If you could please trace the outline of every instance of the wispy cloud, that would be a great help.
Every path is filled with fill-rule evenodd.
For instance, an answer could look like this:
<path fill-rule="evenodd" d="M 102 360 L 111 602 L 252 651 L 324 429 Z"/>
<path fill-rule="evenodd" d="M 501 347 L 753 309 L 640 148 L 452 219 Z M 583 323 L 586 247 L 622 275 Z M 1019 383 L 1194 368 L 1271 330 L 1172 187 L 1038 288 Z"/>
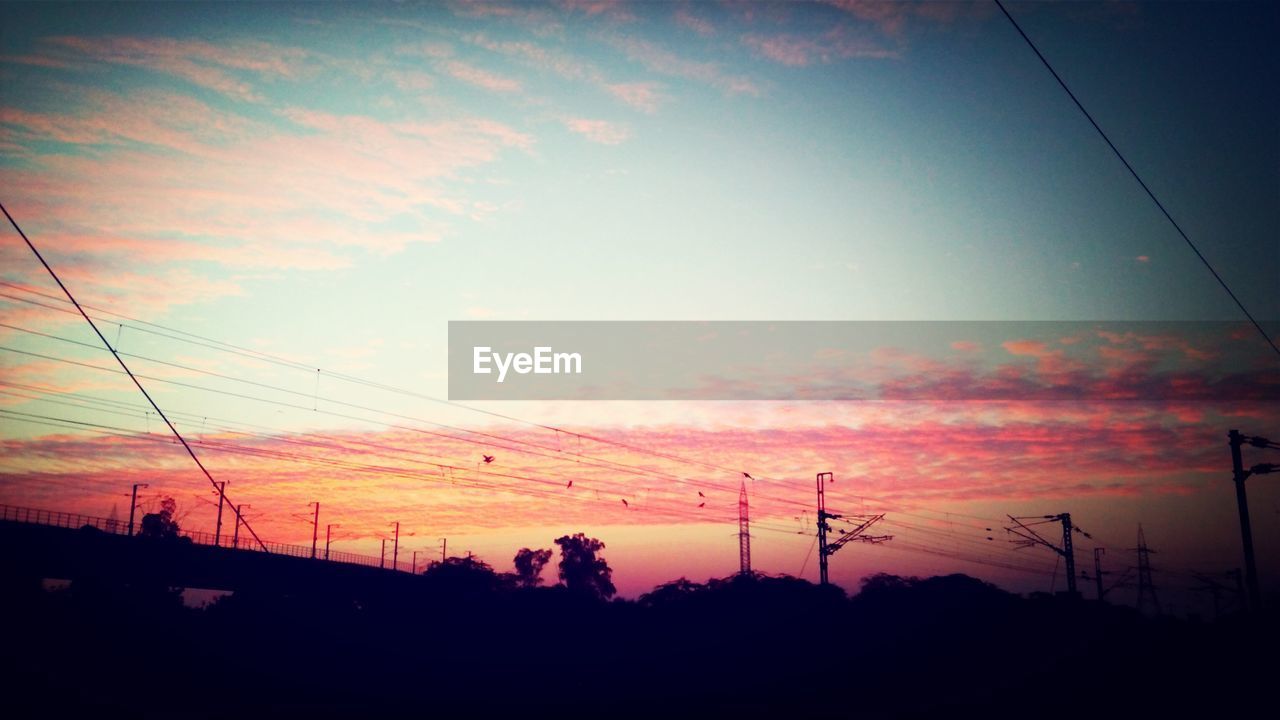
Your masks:
<path fill-rule="evenodd" d="M 606 85 L 606 90 L 615 97 L 636 109 L 649 113 L 656 112 L 661 105 L 665 98 L 658 84 L 650 82 L 640 82 L 636 83 L 619 83 Z"/>
<path fill-rule="evenodd" d="M 758 83 L 746 76 L 726 72 L 721 65 L 715 62 L 694 60 L 683 57 L 652 42 L 633 37 L 616 37 L 611 40 L 628 58 L 659 74 L 695 81 L 718 89 L 730 95 L 740 95 L 758 96 L 763 93 Z"/>
<path fill-rule="evenodd" d="M 483 208 L 496 213 L 501 205 L 464 196 L 455 180 L 470 170 L 493 162 L 506 150 L 530 150 L 533 137 L 490 119 L 466 117 L 432 121 L 387 121 L 359 115 L 335 115 L 302 108 L 283 109 L 275 121 L 253 120 L 180 94 L 147 90 L 124 94 L 82 90 L 80 104 L 54 113 L 0 107 L 0 125 L 7 140 L 36 149 L 43 144 L 82 147 L 92 152 L 39 152 L 28 162 L 0 166 L 0 181 L 13 190 L 5 202 L 29 219 L 50 251 L 93 297 L 122 296 L 152 312 L 163 312 L 164 303 L 177 304 L 239 292 L 226 270 L 268 269 L 329 270 L 350 265 L 350 250 L 391 254 L 411 243 L 437 241 L 442 233 L 441 213 L 469 219 Z M 125 262 L 149 266 L 146 274 L 124 272 Z M 153 285 L 167 282 L 180 289 L 165 294 Z M 201 279 L 199 272 L 216 273 L 216 278 Z"/>
<path fill-rule="evenodd" d="M 935 25 L 948 24 L 966 17 L 990 15 L 990 8 L 983 3 L 943 2 L 935 1 L 913 2 L 895 2 L 891 0 L 824 0 L 824 2 L 847 13 L 858 20 L 871 24 L 881 32 L 890 36 L 901 36 L 914 21 Z"/>
<path fill-rule="evenodd" d="M 447 60 L 442 62 L 441 67 L 443 71 L 454 78 L 489 91 L 507 93 L 519 91 L 522 87 L 518 81 L 475 66 L 460 60 Z"/>
<path fill-rule="evenodd" d="M 688 29 L 693 31 L 699 35 L 705 37 L 709 37 L 715 34 L 716 30 L 713 24 L 708 20 L 695 14 L 689 6 L 681 6 L 675 11 L 674 18 L 677 24 Z"/>
<path fill-rule="evenodd" d="M 899 51 L 871 38 L 855 35 L 841 25 L 820 35 L 800 35 L 796 34 L 768 35 L 749 34 L 743 37 L 744 44 L 770 60 L 789 66 L 798 67 L 854 58 L 877 59 L 887 59 L 899 57 Z"/>
<path fill-rule="evenodd" d="M 425 58 L 440 72 L 462 82 L 494 92 L 503 93 L 513 93 L 521 90 L 521 83 L 514 79 L 481 67 L 457 57 L 453 47 L 446 43 L 430 41 L 426 42 L 398 45 L 395 50 L 398 55 Z"/>
<path fill-rule="evenodd" d="M 530 41 L 500 41 L 483 34 L 472 34 L 466 38 L 468 42 L 490 51 L 512 57 L 541 72 L 551 73 L 566 80 L 585 83 L 603 90 L 610 95 L 632 107 L 650 113 L 657 110 L 663 99 L 658 84 L 653 82 L 641 82 L 627 83 L 611 81 L 597 64 L 565 52 L 549 48 L 542 44 Z"/>
<path fill-rule="evenodd" d="M 305 69 L 312 55 L 298 48 L 282 47 L 260 42 L 220 45 L 198 40 L 166 38 L 57 36 L 44 41 L 45 56 L 52 61 L 85 59 L 90 61 L 134 66 L 177 77 L 197 85 L 239 100 L 256 101 L 262 98 L 248 82 L 233 73 L 240 72 L 262 77 L 294 78 Z"/>
<path fill-rule="evenodd" d="M 596 143 L 608 145 L 616 145 L 625 141 L 630 135 L 629 131 L 624 127 L 603 120 L 576 118 L 566 118 L 564 122 L 567 128 L 574 132 L 584 136 L 589 140 Z"/>

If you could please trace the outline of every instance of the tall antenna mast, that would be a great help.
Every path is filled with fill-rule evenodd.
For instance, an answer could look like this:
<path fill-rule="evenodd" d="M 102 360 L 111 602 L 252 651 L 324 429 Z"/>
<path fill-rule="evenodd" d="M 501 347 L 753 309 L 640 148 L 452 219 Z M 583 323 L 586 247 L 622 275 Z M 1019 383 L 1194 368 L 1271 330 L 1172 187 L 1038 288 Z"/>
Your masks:
<path fill-rule="evenodd" d="M 1144 531 L 1141 524 L 1139 524 L 1137 545 L 1136 550 L 1138 561 L 1138 590 L 1137 609 L 1141 612 L 1146 608 L 1148 601 L 1157 614 L 1161 612 L 1160 605 L 1152 579 L 1152 571 L 1149 556 L 1157 551 L 1149 549 L 1146 543 Z"/>
<path fill-rule="evenodd" d="M 740 488 L 739 505 L 739 531 L 740 553 L 740 574 L 747 575 L 751 573 L 749 504 L 745 480 L 743 480 Z"/>

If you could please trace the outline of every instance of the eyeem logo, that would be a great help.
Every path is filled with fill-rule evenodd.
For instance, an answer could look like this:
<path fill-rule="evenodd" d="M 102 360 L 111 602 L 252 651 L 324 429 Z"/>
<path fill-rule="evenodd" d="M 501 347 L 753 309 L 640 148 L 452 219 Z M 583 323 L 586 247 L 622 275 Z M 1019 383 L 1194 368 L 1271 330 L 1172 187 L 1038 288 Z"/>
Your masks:
<path fill-rule="evenodd" d="M 553 353 L 551 347 L 535 346 L 533 353 L 503 353 L 493 352 L 491 347 L 477 345 L 473 350 L 473 374 L 492 374 L 494 370 L 490 363 L 497 369 L 497 382 L 502 383 L 510 369 L 519 374 L 582 374 L 582 359 L 580 353 Z"/>

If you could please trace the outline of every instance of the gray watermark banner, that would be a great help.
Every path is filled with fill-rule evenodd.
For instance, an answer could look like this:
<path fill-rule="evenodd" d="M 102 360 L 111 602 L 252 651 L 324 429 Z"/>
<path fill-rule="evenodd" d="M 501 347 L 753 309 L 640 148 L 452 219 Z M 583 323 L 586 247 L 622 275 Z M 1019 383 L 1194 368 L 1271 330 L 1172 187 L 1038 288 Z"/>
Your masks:
<path fill-rule="evenodd" d="M 783 322 L 549 321 L 454 321 L 449 323 L 449 399 L 454 400 L 842 400 L 974 400 L 1222 402 L 1272 402 L 1280 399 L 1280 368 L 1252 326 L 1231 322 L 934 322 L 812 321 Z"/>

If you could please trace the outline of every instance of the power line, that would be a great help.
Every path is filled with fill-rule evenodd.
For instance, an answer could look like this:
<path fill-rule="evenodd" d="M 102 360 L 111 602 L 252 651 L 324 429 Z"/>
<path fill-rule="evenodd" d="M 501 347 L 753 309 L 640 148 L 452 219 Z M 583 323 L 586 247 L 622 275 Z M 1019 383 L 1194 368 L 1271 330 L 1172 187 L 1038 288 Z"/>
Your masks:
<path fill-rule="evenodd" d="M 739 471 L 723 466 L 710 464 L 669 453 L 664 453 L 633 445 L 496 413 L 360 378 L 315 368 L 308 364 L 297 362 L 183 330 L 141 320 L 92 306 L 86 306 L 108 315 L 166 331 L 160 332 L 143 327 L 120 325 L 137 331 L 281 366 L 309 373 L 323 372 L 326 376 L 395 393 L 449 405 L 460 409 L 503 418 L 530 426 L 629 449 L 635 452 L 687 464 L 701 465 L 737 474 Z M 664 477 L 695 486 L 729 492 L 717 484 L 694 480 L 667 472 L 589 456 L 579 452 L 566 454 L 561 449 L 518 438 L 474 430 L 416 418 L 411 418 L 371 408 L 348 404 L 347 406 L 413 420 L 454 431 L 527 446 L 555 453 L 558 458 L 589 466 L 598 466 L 603 463 L 636 475 Z M 999 520 L 950 511 L 939 511 L 898 501 L 891 501 L 863 496 L 852 496 L 853 500 L 878 502 L 898 514 L 904 514 L 933 521 L 937 520 L 912 513 L 907 510 L 946 515 L 952 523 L 955 517 L 963 517 L 981 521 L 988 526 L 998 524 Z M 161 363 L 198 373 L 231 379 L 302 397 L 316 398 L 314 392 L 306 393 L 227 376 L 200 369 L 143 356 L 123 353 L 128 356 Z M 754 492 L 757 498 L 804 509 L 808 504 L 792 498 Z M 72 313 L 70 310 L 26 298 L 0 293 L 0 297 L 41 307 L 59 312 Z M 0 285 L 60 302 L 66 300 L 17 284 L 0 281 Z M 74 344 L 82 344 L 77 341 L 23 328 L 5 325 L 12 329 Z M 520 448 L 512 448 L 481 441 L 470 441 L 476 444 L 522 452 L 527 452 Z M 764 477 L 751 479 L 779 483 L 783 482 Z M 329 414 L 349 419 L 366 420 L 336 413 Z M 846 498 L 842 488 L 831 494 Z M 224 392 L 197 386 L 191 386 L 213 392 Z M 245 397 L 235 393 L 226 393 L 238 397 Z M 387 427 L 400 427 L 389 423 Z M 311 410 L 317 410 L 313 403 Z M 969 526 L 981 529 L 979 525 Z M 326 402 L 335 402 L 325 398 Z M 536 456 L 540 453 L 528 453 Z"/>
<path fill-rule="evenodd" d="M 494 440 L 528 446 L 553 453 L 561 460 L 594 466 L 606 465 L 633 474 L 645 476 L 660 476 L 702 488 L 731 492 L 722 486 L 706 481 L 700 481 L 663 471 L 640 467 L 607 459 L 597 458 L 581 453 L 566 453 L 560 449 L 527 440 L 455 426 L 328 398 L 319 398 L 314 392 L 303 392 L 210 371 L 139 354 L 120 352 L 125 356 L 157 363 L 192 372 L 251 385 L 295 396 L 324 400 L 329 403 L 413 421 L 472 435 L 477 435 Z M 1 327 L 62 342 L 96 349 L 97 346 L 72 339 L 8 324 L 0 323 Z M 439 435 L 446 438 L 492 447 L 546 457 L 550 456 L 507 445 L 446 435 Z M 700 462 L 621 443 L 621 447 L 635 448 L 636 452 L 652 455 L 677 462 L 692 463 Z M 317 371 L 291 361 L 256 357 L 256 359 L 305 370 L 309 373 Z M 66 310 L 27 299 L 1 294 L 0 297 L 36 305 L 61 312 Z M 806 507 L 805 503 L 792 499 L 773 496 L 758 495 L 763 498 L 800 507 Z M 228 350 L 201 343 L 194 344 L 247 357 L 255 357 L 233 350 Z M 382 386 L 390 391 L 436 400 L 416 393 Z M 182 342 L 193 342 L 158 333 L 162 336 Z M 541 428 L 551 428 L 527 421 L 520 421 Z M 577 433 L 572 434 L 593 440 L 598 438 Z M 339 377 L 345 380 L 366 384 L 365 381 Z M 323 413 L 313 404 L 310 410 Z M 609 444 L 620 445 L 616 442 L 598 439 Z M 462 409 L 473 410 L 467 406 L 457 405 Z M 0 282 L 0 284 L 16 287 L 11 284 Z M 559 432 L 572 432 L 555 429 Z M 479 412 L 489 412 L 475 409 Z"/>
<path fill-rule="evenodd" d="M 215 451 L 293 461 L 315 466 L 333 467 L 360 472 L 391 475 L 418 480 L 423 479 L 421 475 L 403 469 L 318 458 L 308 455 L 232 445 L 216 442 L 200 442 L 205 446 Z M 941 548 L 924 540 L 914 544 L 914 548 L 935 555 L 986 565 L 1036 574 L 1043 574 L 1045 570 L 1012 563 L 954 549 Z M 157 437 L 128 432 L 123 429 L 94 423 L 5 411 L 0 411 L 17 419 L 50 421 L 80 427 L 89 426 L 121 436 L 155 442 L 163 442 Z M 465 479 L 460 483 L 465 486 L 536 497 L 563 499 L 559 494 L 528 488 L 520 492 L 506 486 L 498 486 L 490 483 L 469 481 Z M 657 507 L 659 513 L 684 519 L 711 520 L 707 516 Z M 517 479 L 543 484 L 550 484 L 537 478 L 506 473 L 486 473 L 486 475 Z M 901 527 L 933 534 L 939 532 L 902 521 L 893 521 Z M 757 529 L 792 535 L 794 530 L 758 524 Z M 443 477 L 430 477 L 431 481 L 446 482 Z M 589 498 L 572 497 L 579 502 L 589 501 Z M 292 443 L 297 441 L 282 438 L 281 442 Z M 299 443 L 309 445 L 315 443 Z"/>
<path fill-rule="evenodd" d="M 477 433 L 504 442 L 521 444 L 555 453 L 550 455 L 522 448 L 402 426 L 319 409 L 313 405 L 310 411 L 342 418 L 359 420 L 412 430 L 450 440 L 469 443 L 542 457 L 567 461 L 590 466 L 622 470 L 641 476 L 664 476 L 676 481 L 708 489 L 723 490 L 719 485 L 685 478 L 660 471 L 642 468 L 605 459 L 591 458 L 592 462 L 585 462 L 581 454 L 567 455 L 551 447 L 515 438 L 488 433 Z M 300 397 L 319 397 L 312 394 L 156 358 L 134 353 L 120 352 L 121 355 L 195 373 Z M 327 403 L 463 432 L 476 432 L 419 418 L 329 398 L 319 398 Z M 96 349 L 96 345 L 0 322 L 0 327 L 69 344 Z M 302 406 L 198 386 L 190 386 L 216 393 L 277 404 L 296 409 L 309 409 Z M 162 382 L 169 382 L 160 378 L 147 378 Z M 788 499 L 773 498 L 783 502 Z M 2 349 L 19 352 L 11 348 Z"/>
<path fill-rule="evenodd" d="M 312 411 L 308 407 L 280 401 L 192 384 L 170 379 L 140 375 L 143 379 L 195 389 L 294 409 Z M 464 442 L 468 442 L 467 438 L 456 438 L 402 425 L 328 411 L 318 411 L 339 417 L 372 423 L 398 429 L 428 434 Z M 0 346 L 0 350 L 5 350 L 22 354 L 109 372 L 118 372 L 95 365 L 65 358 L 61 358 Z M 897 506 L 917 509 L 923 512 L 951 515 L 959 515 L 981 520 L 980 516 L 967 515 L 940 511 L 902 503 L 894 503 L 858 495 L 861 500 L 884 503 L 889 506 Z M 331 447 L 324 444 L 279 437 L 278 435 L 268 436 L 258 435 L 263 438 L 287 443 L 324 447 Z M 894 513 L 908 517 L 914 517 L 927 522 L 935 523 L 942 522 L 941 518 L 936 518 L 907 511 L 894 509 Z M 942 533 L 941 531 L 927 529 L 922 526 L 895 519 L 894 523 L 922 532 Z M 450 471 L 471 472 L 470 468 L 440 463 L 426 463 Z M 354 443 L 385 450 L 388 446 L 376 443 L 355 441 Z M 403 454 L 426 455 L 418 452 L 392 447 L 392 452 Z M 46 337 L 78 344 L 78 342 L 41 333 L 36 333 Z M 983 531 L 982 527 L 966 523 L 958 523 L 962 526 Z M 487 485 L 475 486 L 506 491 L 504 487 Z M 769 529 L 790 534 L 795 531 L 775 528 Z M 964 538 L 965 541 L 978 544 L 983 542 L 972 538 Z M 194 372 L 207 372 L 196 368 L 181 366 Z M 204 416 L 196 415 L 191 417 L 204 421 L 210 419 Z M 628 488 L 619 494 L 631 495 L 633 488 Z M 599 485 L 606 484 L 593 478 L 590 482 Z M 262 426 L 257 427 L 276 432 L 280 431 Z M 707 516 L 699 516 L 697 520 L 708 520 Z M 514 479 L 528 479 L 524 476 L 515 476 Z M 59 394 L 69 394 L 61 391 L 52 391 Z M 532 453 L 536 456 L 547 457 L 539 453 Z M 137 356 L 147 360 L 145 356 Z M 100 402 L 115 402 L 113 401 L 96 401 Z M 947 524 L 955 524 L 953 520 Z M 1012 547 L 1007 549 L 1012 553 Z M 991 528 L 985 528 L 989 532 Z"/>
<path fill-rule="evenodd" d="M 425 475 L 403 467 L 394 467 L 321 457 L 300 453 L 205 440 L 196 442 L 202 447 L 211 451 L 251 457 L 267 458 L 317 467 L 332 468 L 367 474 L 475 488 L 522 496 L 540 498 L 563 502 L 567 500 L 581 504 L 612 502 L 580 495 L 569 495 L 543 488 L 559 488 L 560 483 L 529 475 L 489 471 L 483 472 L 487 476 L 519 481 L 540 487 L 502 485 L 477 478 L 449 478 L 444 475 Z M 0 415 L 17 421 L 63 428 L 85 430 L 106 435 L 146 442 L 166 442 L 162 437 L 105 424 L 32 413 L 27 413 L 0 408 Z M 728 515 L 710 515 L 655 504 L 641 507 L 647 514 L 667 517 L 672 519 L 719 524 L 728 522 Z M 759 523 L 757 529 L 792 534 L 791 530 Z M 442 465 L 445 469 L 470 472 L 469 468 Z"/>
<path fill-rule="evenodd" d="M 267 457 L 310 465 L 401 477 L 418 480 L 426 479 L 437 482 L 447 482 L 442 476 L 425 478 L 421 475 L 404 469 L 333 460 L 306 455 L 239 446 L 209 441 L 198 443 L 213 451 L 257 457 Z M 916 541 L 906 540 L 899 546 L 902 550 L 1039 576 L 1047 574 L 1048 570 L 1015 563 L 956 549 L 944 548 L 925 540 Z M 120 437 L 149 442 L 165 442 L 161 437 L 134 432 L 122 428 L 64 418 L 51 417 L 0 409 L 0 414 L 19 421 L 88 430 Z M 458 484 L 465 486 L 533 497 L 551 498 L 560 501 L 567 499 L 549 491 L 527 487 L 519 489 L 480 481 L 470 481 L 463 478 Z M 541 484 L 550 484 L 537 478 L 506 473 L 485 473 L 507 478 L 519 479 Z M 793 530 L 756 523 L 757 530 L 793 535 Z M 663 509 L 660 514 L 698 520 L 709 520 L 705 517 Z M 568 499 L 581 503 L 591 503 L 591 498 L 570 496 Z M 713 522 L 723 522 L 725 518 L 716 518 Z"/>
<path fill-rule="evenodd" d="M 220 486 L 200 460 L 185 439 L 172 424 L 120 356 L 103 335 L 97 326 L 75 299 L 72 294 L 20 227 L 7 209 L 0 202 L 0 209 L 45 269 L 106 347 L 145 398 L 163 420 L 213 487 L 219 490 L 220 497 L 225 499 L 225 485 Z M 244 526 L 265 551 L 266 545 L 246 521 Z"/>
<path fill-rule="evenodd" d="M 1232 290 L 1148 186 L 1096 121 L 1005 7 L 1001 0 L 994 0 L 995 3 L 1073 102 L 1169 222 L 1229 296 L 1238 308 L 1257 330 L 1276 354 L 1280 357 L 1280 349 Z"/>
<path fill-rule="evenodd" d="M 251 381 L 244 381 L 243 379 L 211 372 L 196 368 L 138 355 L 131 355 L 127 353 L 121 353 L 142 359 L 149 360 L 199 373 L 206 374 L 233 380 L 247 382 L 279 391 L 299 395 L 308 395 L 308 393 L 300 393 L 277 387 Z M 148 379 L 152 379 L 161 382 L 173 383 L 182 386 L 217 393 L 285 406 L 286 407 L 295 407 L 298 409 L 310 409 L 288 403 L 284 403 L 277 401 L 220 390 L 160 378 L 146 378 L 146 376 L 140 376 Z M 962 557 L 953 552 L 945 550 L 939 550 L 935 548 L 931 550 L 932 554 L 959 559 L 969 562 L 973 562 L 1001 567 L 1009 567 L 1009 563 L 994 562 L 980 558 Z M 95 369 L 104 370 L 110 370 L 106 368 L 63 358 L 56 358 L 49 356 L 44 356 L 37 353 L 31 353 L 11 348 L 4 348 L 4 349 L 20 353 L 73 364 Z M 945 514 L 949 517 L 955 515 L 972 518 L 976 520 L 986 520 L 979 516 L 967 515 L 960 513 L 938 511 L 917 506 L 907 505 L 904 503 L 893 503 L 905 507 L 914 507 L 922 512 L 930 512 L 938 514 Z M 8 326 L 13 329 L 60 341 L 81 345 L 85 344 L 70 339 L 30 330 L 13 326 Z M 341 417 L 376 423 L 421 432 L 428 432 L 413 428 L 405 428 L 395 425 L 347 415 L 339 414 L 335 414 Z M 272 436 L 266 439 L 279 440 L 285 442 L 316 446 L 327 447 L 322 443 L 319 444 L 295 440 L 284 439 Z M 930 522 L 940 522 L 940 518 L 935 518 L 908 512 L 904 512 L 903 514 Z M 485 484 L 481 485 L 469 483 L 463 483 L 466 485 L 473 485 L 477 487 L 484 487 L 506 492 L 510 492 L 509 488 Z M 793 530 L 778 528 L 768 528 L 762 527 L 759 529 L 782 533 L 790 535 L 794 533 Z M 452 440 L 456 440 L 466 442 L 480 442 L 474 440 L 433 433 L 429 433 Z M 368 471 L 381 472 L 385 472 L 392 469 L 375 466 L 369 466 L 363 469 Z M 265 451 L 239 449 L 238 451 L 247 454 L 265 455 Z M 392 448 L 393 452 L 401 453 L 422 454 L 410 451 L 406 451 L 401 448 Z M 1043 571 L 1026 568 L 1017 568 L 1022 571 L 1036 573 L 1042 573 Z M 877 502 L 887 503 L 887 501 L 864 497 L 858 497 L 862 500 L 870 500 Z M 210 447 L 213 449 L 224 451 L 233 451 L 228 447 Z M 456 466 L 451 466 L 452 469 L 467 472 L 471 468 L 463 468 Z M 512 441 L 512 439 L 490 434 L 490 437 L 494 437 L 509 441 Z M 682 460 L 677 456 L 662 454 L 665 456 L 675 460 Z M 374 412 L 383 413 L 385 412 L 372 408 L 361 408 Z M 372 443 L 360 443 L 375 447 L 387 447 Z M 647 469 L 643 471 L 646 474 L 661 474 L 656 473 L 652 470 Z M 707 516 L 692 516 L 699 520 L 707 520 Z M 61 308 L 56 308 L 39 303 L 41 305 L 48 308 L 61 311 Z M 287 457 L 277 453 L 269 456 L 280 458 Z M 329 461 L 312 459 L 309 461 L 324 463 Z M 973 528 L 979 527 L 968 523 L 961 524 Z M 549 457 L 540 453 L 530 453 L 536 456 Z M 535 494 L 545 497 L 549 495 L 545 493 L 540 492 Z M 914 528 L 923 531 L 927 529 L 915 525 Z M 903 526 L 912 527 L 912 525 L 907 523 L 902 523 Z M 966 539 L 970 542 L 979 542 L 972 539 Z M 27 301 L 23 298 L 13 298 L 13 299 Z M 430 422 L 412 418 L 405 419 L 412 419 L 424 422 Z M 530 444 L 535 447 L 541 447 L 536 444 Z M 97 401 L 100 402 L 115 402 L 113 401 Z M 523 449 L 517 448 L 517 450 L 523 451 Z M 208 420 L 202 417 L 201 420 Z M 292 456 L 297 459 L 297 455 Z M 213 349 L 222 349 L 214 347 Z M 685 517 L 691 517 L 686 514 Z M 412 477 L 420 477 L 415 475 Z"/>
<path fill-rule="evenodd" d="M 235 397 L 292 409 L 311 411 L 311 409 L 297 404 L 203 386 L 165 378 L 139 375 L 144 379 L 203 391 L 226 396 Z M 886 501 L 864 496 L 857 496 L 861 500 L 881 503 L 897 515 L 917 518 L 923 521 L 932 523 L 943 522 L 940 518 L 931 517 L 899 508 L 909 508 L 936 514 L 959 515 L 978 519 L 982 517 L 934 510 L 904 503 Z M 463 438 L 458 438 L 408 426 L 326 410 L 322 410 L 318 412 L 341 418 L 376 424 L 382 426 L 464 442 L 476 442 Z M 70 359 L 40 354 L 8 347 L 0 346 L 2 350 L 108 372 L 118 372 L 99 366 Z M 265 438 L 293 444 L 317 445 L 316 443 L 284 438 L 277 436 L 259 436 Z M 376 443 L 346 439 L 345 441 L 365 446 L 384 449 L 389 446 Z M 74 344 L 82 344 L 77 341 L 41 333 L 34 333 L 41 336 Z M 433 463 L 437 466 L 470 473 L 470 468 L 463 468 L 459 466 Z M 425 456 L 425 454 L 393 447 L 393 452 L 406 453 Z M 198 368 L 182 365 L 182 368 L 198 373 L 210 374 Z M 958 523 L 964 527 L 981 530 L 985 529 L 980 526 L 967 523 Z M 211 419 L 206 416 L 193 415 L 192 418 L 204 421 Z M 537 457 L 559 458 L 539 453 L 529 453 Z M 255 426 L 260 428 L 278 433 L 282 431 L 262 426 Z M 54 390 L 44 389 L 45 392 L 52 392 L 65 395 L 69 393 Z M 148 360 L 146 356 L 123 354 Z M 593 478 L 590 482 L 597 484 L 603 484 L 597 479 Z M 633 488 L 627 488 L 622 494 L 630 494 Z M 895 520 L 899 524 L 910 526 L 904 521 Z M 116 402 L 114 401 L 103 401 L 95 400 L 95 402 Z M 971 542 L 982 542 L 972 539 L 967 539 Z M 26 329 L 9 326 L 22 331 Z M 293 392 L 286 389 L 281 390 L 285 392 Z M 925 529 L 916 524 L 916 528 Z M 957 524 L 952 521 L 947 521 L 951 524 Z M 762 496 L 772 500 L 770 496 Z M 158 361 L 167 364 L 167 361 Z M 988 532 L 991 528 L 985 528 Z"/>
<path fill-rule="evenodd" d="M 92 306 L 85 306 L 104 314 L 186 336 L 195 340 L 176 337 L 144 328 L 125 325 L 120 326 L 182 342 L 186 342 L 308 372 L 322 372 L 325 376 L 394 393 L 425 400 L 488 416 L 601 444 L 610 445 L 638 453 L 739 475 L 746 471 L 739 469 L 663 452 L 619 441 L 470 406 L 418 392 L 346 374 L 315 368 L 310 365 L 238 345 L 142 320 Z M 62 299 L 13 283 L 0 281 L 0 285 L 65 303 Z M 20 298 L 0 293 L 1 297 L 64 312 L 69 311 L 25 298 Z M 481 431 L 457 428 L 459 431 L 483 435 Z"/>
<path fill-rule="evenodd" d="M 533 448 L 550 451 L 551 454 L 536 452 L 523 447 L 516 447 L 429 431 L 327 410 L 320 410 L 290 403 L 184 383 L 161 378 L 148 378 L 163 383 L 170 383 L 214 393 L 301 410 L 308 410 L 335 417 L 373 423 L 392 428 L 407 430 L 450 440 L 487 446 L 554 460 L 563 460 L 590 467 L 609 469 L 620 469 L 635 475 L 665 477 L 680 483 L 708 489 L 725 490 L 720 486 L 712 482 L 694 480 L 652 468 L 641 468 L 625 463 L 586 456 L 580 453 L 567 455 L 551 447 L 493 433 L 481 433 L 487 437 L 505 442 L 520 443 Z M 299 397 L 314 397 L 312 393 L 297 391 L 275 385 L 249 380 L 179 363 L 172 362 L 134 353 L 121 352 L 126 356 L 217 378 L 234 381 Z M 327 398 L 320 398 L 329 403 L 468 433 L 465 428 L 460 428 L 418 418 Z M 1 327 L 69 344 L 96 348 L 80 341 L 0 322 Z M 804 508 L 806 504 L 795 499 L 760 493 L 756 497 L 774 502 Z M 939 511 L 857 495 L 858 500 L 871 500 L 885 505 L 919 509 L 923 512 L 944 513 Z M 895 508 L 894 512 L 932 521 L 937 520 Z M 984 518 L 947 511 L 946 515 L 958 515 L 981 520 Z M 0 348 L 16 352 L 23 352 L 10 348 Z"/>
<path fill-rule="evenodd" d="M 466 410 L 502 418 L 530 426 L 622 448 L 646 455 L 686 464 L 698 465 L 739 474 L 738 470 L 681 456 L 522 419 L 485 410 L 352 376 L 316 368 L 309 365 L 183 330 L 141 320 L 110 311 L 87 306 L 105 314 L 163 330 L 172 335 L 142 327 L 122 325 L 133 330 L 277 365 L 308 373 L 323 372 L 326 376 L 395 393 L 440 403 Z M 484 432 L 384 411 L 320 397 L 327 402 L 429 424 L 437 427 L 548 451 L 563 460 L 596 467 L 602 463 L 635 475 L 664 477 L 693 486 L 727 492 L 731 491 L 712 482 L 696 480 L 668 472 L 590 456 L 579 452 L 567 454 L 559 448 L 505 435 Z M 127 356 L 169 365 L 180 369 L 258 386 L 301 397 L 316 398 L 314 392 L 303 392 L 234 377 L 136 354 L 122 353 Z M 863 496 L 851 496 L 855 500 L 876 502 L 891 508 L 895 513 L 930 519 L 897 508 L 975 519 L 991 525 L 1000 521 L 951 511 L 939 511 L 914 505 Z M 757 492 L 752 494 L 761 499 L 806 510 L 808 504 L 797 499 Z M 72 311 L 26 298 L 0 293 L 0 297 L 60 312 Z M 73 344 L 83 344 L 74 340 L 15 326 L 0 324 L 11 329 Z M 64 300 L 21 285 L 0 281 L 0 285 L 60 302 Z M 440 435 L 442 437 L 539 456 L 550 457 L 518 448 Z M 781 480 L 760 476 L 751 479 L 781 484 Z M 847 497 L 841 488 L 833 493 L 843 499 Z M 363 420 L 338 413 L 328 413 L 338 417 Z M 200 388 L 212 392 L 221 392 L 208 388 Z M 192 341 L 176 334 L 197 339 Z M 283 404 L 287 407 L 301 407 Z"/>

